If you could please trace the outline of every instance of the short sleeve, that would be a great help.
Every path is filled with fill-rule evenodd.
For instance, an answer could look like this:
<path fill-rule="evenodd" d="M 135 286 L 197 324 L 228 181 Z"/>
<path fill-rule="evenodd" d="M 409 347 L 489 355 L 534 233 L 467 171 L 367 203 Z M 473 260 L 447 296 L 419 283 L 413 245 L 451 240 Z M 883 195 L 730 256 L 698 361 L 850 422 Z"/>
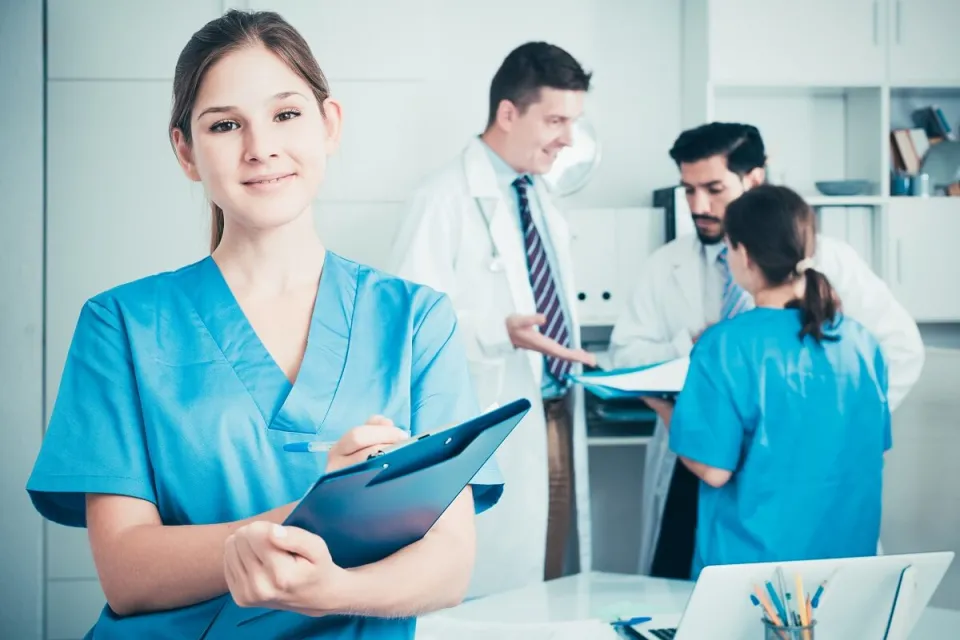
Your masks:
<path fill-rule="evenodd" d="M 37 459 L 26 487 L 35 507 L 47 519 L 69 526 L 85 527 L 85 495 L 89 493 L 126 495 L 157 503 L 145 440 L 143 421 L 128 339 L 117 314 L 96 301 L 89 301 L 82 309 L 68 353 L 49 424 Z"/>
<path fill-rule="evenodd" d="M 714 468 L 735 471 L 739 462 L 744 430 L 744 421 L 737 407 L 728 373 L 733 363 L 727 362 L 730 354 L 722 353 L 719 341 L 705 334 L 692 351 L 688 373 L 682 390 L 678 397 L 670 423 L 669 447 L 678 455 Z"/>
<path fill-rule="evenodd" d="M 416 329 L 413 340 L 411 419 L 411 433 L 415 434 L 463 422 L 475 417 L 480 413 L 464 347 L 457 329 L 457 319 L 449 298 L 445 295 L 438 294 Z M 476 512 L 480 513 L 497 503 L 503 491 L 503 480 L 494 457 L 491 457 L 471 480 Z"/>

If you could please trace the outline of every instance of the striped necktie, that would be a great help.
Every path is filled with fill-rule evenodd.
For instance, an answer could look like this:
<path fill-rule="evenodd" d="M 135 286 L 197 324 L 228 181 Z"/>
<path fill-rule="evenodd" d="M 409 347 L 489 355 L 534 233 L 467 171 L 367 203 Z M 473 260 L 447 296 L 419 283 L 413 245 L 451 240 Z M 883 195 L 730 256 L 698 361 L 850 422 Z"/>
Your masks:
<path fill-rule="evenodd" d="M 546 322 L 540 327 L 543 334 L 566 347 L 570 347 L 570 335 L 561 305 L 556 282 L 553 275 L 542 240 L 532 217 L 527 190 L 532 181 L 529 176 L 521 176 L 512 183 L 517 193 L 529 277 L 536 305 L 537 312 L 545 316 Z M 545 355 L 548 372 L 562 385 L 568 384 L 566 379 L 571 367 L 571 362 Z"/>
<path fill-rule="evenodd" d="M 731 318 L 742 312 L 754 308 L 754 303 L 751 295 L 738 285 L 734 279 L 727 260 L 727 245 L 718 254 L 717 261 L 720 266 L 724 279 L 724 284 L 720 320 Z"/>

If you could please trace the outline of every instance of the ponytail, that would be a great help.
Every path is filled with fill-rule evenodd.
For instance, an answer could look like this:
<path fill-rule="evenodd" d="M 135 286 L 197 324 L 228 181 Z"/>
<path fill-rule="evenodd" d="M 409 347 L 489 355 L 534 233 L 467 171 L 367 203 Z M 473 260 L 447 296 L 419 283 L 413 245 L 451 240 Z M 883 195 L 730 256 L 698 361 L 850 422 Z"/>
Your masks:
<path fill-rule="evenodd" d="M 803 337 L 809 335 L 819 342 L 826 340 L 836 340 L 835 336 L 824 335 L 823 326 L 828 321 L 833 321 L 839 310 L 839 300 L 835 291 L 824 274 L 810 267 L 801 270 L 801 277 L 806 278 L 804 297 L 788 306 L 800 308 L 802 327 L 799 336 Z"/>
<path fill-rule="evenodd" d="M 211 235 L 210 252 L 212 253 L 219 245 L 222 239 L 224 227 L 224 215 L 222 209 L 216 204 L 211 201 Z"/>

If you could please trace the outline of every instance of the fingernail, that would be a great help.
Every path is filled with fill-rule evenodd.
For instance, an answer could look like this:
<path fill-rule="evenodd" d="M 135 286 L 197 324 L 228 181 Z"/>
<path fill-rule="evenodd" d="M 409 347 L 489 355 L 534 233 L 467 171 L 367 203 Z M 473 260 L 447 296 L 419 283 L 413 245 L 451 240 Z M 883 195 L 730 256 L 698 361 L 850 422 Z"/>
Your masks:
<path fill-rule="evenodd" d="M 275 523 L 273 531 L 274 536 L 278 538 L 282 538 L 286 537 L 287 533 L 285 527 Z"/>

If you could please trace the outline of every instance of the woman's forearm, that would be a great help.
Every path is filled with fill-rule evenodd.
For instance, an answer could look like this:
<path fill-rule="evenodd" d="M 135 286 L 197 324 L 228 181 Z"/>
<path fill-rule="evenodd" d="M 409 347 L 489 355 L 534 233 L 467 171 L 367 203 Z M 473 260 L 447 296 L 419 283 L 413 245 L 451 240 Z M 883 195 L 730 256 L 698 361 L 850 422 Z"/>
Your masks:
<path fill-rule="evenodd" d="M 731 471 L 708 466 L 704 464 L 681 456 L 680 459 L 691 472 L 701 480 L 712 487 L 717 488 L 724 486 L 730 479 L 733 476 Z"/>
<path fill-rule="evenodd" d="M 208 525 L 165 526 L 159 522 L 134 524 L 99 535 L 100 540 L 91 540 L 102 585 L 109 604 L 116 614 L 123 616 L 177 608 L 194 604 L 222 595 L 228 591 L 223 569 L 224 543 L 234 530 L 255 519 L 281 523 L 293 508 L 290 504 L 242 521 Z"/>

